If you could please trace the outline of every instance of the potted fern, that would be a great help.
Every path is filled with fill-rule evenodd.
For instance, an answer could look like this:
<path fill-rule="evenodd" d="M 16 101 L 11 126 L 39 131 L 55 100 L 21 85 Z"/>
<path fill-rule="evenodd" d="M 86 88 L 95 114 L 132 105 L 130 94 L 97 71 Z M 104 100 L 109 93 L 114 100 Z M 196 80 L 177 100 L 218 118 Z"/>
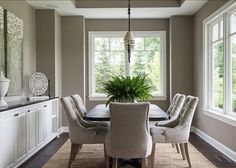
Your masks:
<path fill-rule="evenodd" d="M 113 76 L 111 79 L 104 83 L 104 92 L 107 94 L 108 100 L 106 104 L 107 105 L 111 102 L 117 101 L 118 102 L 129 102 L 144 101 L 149 100 L 152 96 L 150 93 L 150 92 L 152 88 L 147 77 L 147 75 L 139 75 L 134 77 L 126 76 L 128 77 L 120 76 Z"/>

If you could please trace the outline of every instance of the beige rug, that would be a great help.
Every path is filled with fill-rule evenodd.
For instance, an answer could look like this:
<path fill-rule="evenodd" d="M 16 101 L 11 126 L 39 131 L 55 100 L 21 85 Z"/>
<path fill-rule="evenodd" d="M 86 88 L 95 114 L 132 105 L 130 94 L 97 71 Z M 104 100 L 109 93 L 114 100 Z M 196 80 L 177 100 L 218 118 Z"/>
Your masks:
<path fill-rule="evenodd" d="M 83 145 L 83 147 L 81 151 L 77 154 L 76 159 L 76 160 L 72 162 L 72 168 L 104 168 L 104 152 L 103 145 Z M 158 168 L 187 168 L 188 166 L 187 161 L 182 159 L 182 158 L 181 154 L 178 154 L 175 149 L 171 147 L 171 144 L 157 144 L 156 149 L 156 156 L 155 167 Z M 56 153 L 44 166 L 44 168 L 66 168 L 68 164 L 70 152 L 70 141 L 68 140 Z M 190 157 L 192 165 L 193 168 L 215 168 L 215 166 L 206 158 L 190 144 L 189 145 L 189 149 Z M 133 167 L 131 166 L 123 166 L 126 167 Z"/>

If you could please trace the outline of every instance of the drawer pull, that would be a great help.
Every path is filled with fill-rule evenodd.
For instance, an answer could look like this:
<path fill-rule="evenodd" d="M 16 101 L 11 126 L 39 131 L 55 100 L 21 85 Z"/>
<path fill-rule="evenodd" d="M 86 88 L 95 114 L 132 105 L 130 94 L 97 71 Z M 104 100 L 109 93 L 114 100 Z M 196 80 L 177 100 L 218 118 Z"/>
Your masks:
<path fill-rule="evenodd" d="M 26 111 L 29 112 L 30 112 L 30 110 Z"/>
<path fill-rule="evenodd" d="M 15 117 L 20 115 L 18 113 L 13 115 L 15 116 Z"/>
<path fill-rule="evenodd" d="M 47 107 L 47 105 L 44 105 L 44 107 Z"/>

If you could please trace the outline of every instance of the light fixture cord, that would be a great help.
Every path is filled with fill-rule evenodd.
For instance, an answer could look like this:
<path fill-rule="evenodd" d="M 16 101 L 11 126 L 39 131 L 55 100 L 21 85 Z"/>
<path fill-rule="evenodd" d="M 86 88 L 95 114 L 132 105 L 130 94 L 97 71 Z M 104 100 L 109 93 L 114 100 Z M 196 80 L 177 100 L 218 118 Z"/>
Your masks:
<path fill-rule="evenodd" d="M 130 17 L 131 13 L 130 4 L 130 0 L 129 0 L 128 7 L 128 30 L 130 33 Z M 128 54 L 128 61 L 130 64 L 131 52 L 131 47 L 129 43 L 128 44 L 127 50 Z"/>
<path fill-rule="evenodd" d="M 128 14 L 129 18 L 128 21 L 128 29 L 130 33 L 130 17 L 131 13 L 130 4 L 130 0 L 129 0 L 128 7 Z"/>

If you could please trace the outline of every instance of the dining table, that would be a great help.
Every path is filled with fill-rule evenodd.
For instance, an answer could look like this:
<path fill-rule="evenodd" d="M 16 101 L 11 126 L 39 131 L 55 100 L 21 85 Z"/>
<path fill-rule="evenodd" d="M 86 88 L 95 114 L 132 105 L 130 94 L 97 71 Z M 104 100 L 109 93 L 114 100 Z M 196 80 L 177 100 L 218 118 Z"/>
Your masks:
<path fill-rule="evenodd" d="M 109 106 L 107 106 L 104 104 L 101 104 L 97 105 L 92 109 L 85 114 L 84 118 L 85 120 L 96 121 L 110 121 L 110 117 Z M 161 108 L 154 104 L 150 104 L 149 113 L 149 121 L 155 121 L 168 120 L 170 118 L 168 114 L 161 109 Z"/>

